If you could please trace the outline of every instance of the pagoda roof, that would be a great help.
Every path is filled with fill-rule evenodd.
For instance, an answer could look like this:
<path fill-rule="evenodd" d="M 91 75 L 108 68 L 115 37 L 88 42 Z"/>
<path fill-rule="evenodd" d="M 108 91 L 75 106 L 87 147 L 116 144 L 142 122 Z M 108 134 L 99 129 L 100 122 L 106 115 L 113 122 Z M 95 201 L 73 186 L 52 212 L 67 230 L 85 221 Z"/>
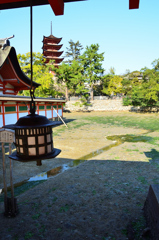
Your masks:
<path fill-rule="evenodd" d="M 54 60 L 56 65 L 56 63 L 59 63 L 61 62 L 65 59 L 63 58 L 56 57 L 48 56 L 44 56 L 45 59 L 50 60 Z"/>
<path fill-rule="evenodd" d="M 51 54 L 58 57 L 62 55 L 63 51 L 58 52 L 60 51 L 45 50 L 44 48 L 43 52 L 44 56 L 49 55 Z M 45 55 L 45 54 L 46 54 L 47 55 Z"/>
<path fill-rule="evenodd" d="M 61 63 L 54 63 L 54 67 L 59 67 L 59 64 Z M 47 59 L 46 59 L 45 63 L 49 65 L 49 61 L 51 60 Z"/>
<path fill-rule="evenodd" d="M 54 44 L 53 43 L 53 42 L 56 43 L 58 44 L 62 39 L 63 38 L 58 38 L 52 35 L 51 35 L 47 37 L 45 36 L 43 36 L 43 42 L 44 44 L 48 43 L 49 45 L 48 41 L 51 41 L 52 43 L 50 44 Z"/>
<path fill-rule="evenodd" d="M 14 88 L 14 90 L 18 91 L 22 90 L 26 90 L 30 89 L 31 85 L 31 81 L 30 78 L 27 77 L 21 69 L 21 68 L 18 61 L 16 53 L 15 48 L 10 46 L 6 46 L 3 50 L 1 47 L 0 52 L 0 80 L 5 84 L 11 84 Z M 41 85 L 33 81 L 33 88 L 36 88 Z"/>
<path fill-rule="evenodd" d="M 62 48 L 63 44 L 59 45 L 55 44 L 56 45 L 46 44 L 41 48 L 44 50 L 53 49 L 55 51 L 60 50 Z"/>
<path fill-rule="evenodd" d="M 42 36 L 45 38 L 43 39 L 54 39 L 61 40 L 63 38 L 58 38 L 54 36 L 51 34 L 51 35 L 47 37 L 46 36 Z"/>
<path fill-rule="evenodd" d="M 56 52 L 56 50 L 60 50 L 63 45 L 64 44 L 59 45 L 55 44 L 44 44 L 42 48 L 43 49 L 45 50 L 50 49 L 54 49 Z"/>

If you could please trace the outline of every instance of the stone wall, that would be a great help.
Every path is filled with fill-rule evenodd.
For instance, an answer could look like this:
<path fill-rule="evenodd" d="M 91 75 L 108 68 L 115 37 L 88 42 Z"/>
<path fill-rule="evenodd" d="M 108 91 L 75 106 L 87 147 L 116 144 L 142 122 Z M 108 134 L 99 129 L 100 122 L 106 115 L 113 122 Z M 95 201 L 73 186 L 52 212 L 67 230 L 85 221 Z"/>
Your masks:
<path fill-rule="evenodd" d="M 80 106 L 80 102 L 79 100 L 73 101 L 73 100 L 66 102 L 66 104 L 64 108 L 64 110 L 69 111 L 128 111 L 133 108 L 130 106 L 123 106 L 122 104 L 122 100 L 121 98 L 119 99 L 114 99 L 98 100 L 90 101 L 90 106 Z M 79 104 L 76 103 L 79 102 Z"/>

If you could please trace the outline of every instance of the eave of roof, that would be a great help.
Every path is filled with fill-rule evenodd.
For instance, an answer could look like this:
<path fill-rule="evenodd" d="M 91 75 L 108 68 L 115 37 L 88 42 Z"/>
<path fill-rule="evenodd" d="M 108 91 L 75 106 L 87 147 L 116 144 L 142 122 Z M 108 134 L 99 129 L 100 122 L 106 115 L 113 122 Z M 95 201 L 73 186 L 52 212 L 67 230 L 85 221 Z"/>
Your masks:
<path fill-rule="evenodd" d="M 26 96 L 18 96 L 4 95 L 0 95 L 0 101 L 18 101 L 22 102 L 24 101 L 27 102 L 25 101 L 30 102 L 31 100 L 31 98 Z M 36 102 L 58 102 L 65 103 L 66 101 L 66 100 L 59 98 L 61 99 L 55 98 L 47 98 L 37 97 L 33 100 Z"/>
<path fill-rule="evenodd" d="M 43 41 L 48 40 L 46 39 L 50 40 L 48 39 L 52 40 L 61 41 L 62 39 L 63 38 L 58 38 L 52 35 L 51 35 L 47 37 L 45 36 L 43 36 Z"/>
<path fill-rule="evenodd" d="M 0 71 L 4 64 L 7 60 L 8 57 L 10 61 L 16 73 L 16 74 L 18 77 L 17 81 L 19 80 L 23 80 L 21 81 L 27 84 L 25 85 L 31 86 L 31 81 L 24 73 L 21 69 L 17 58 L 16 52 L 14 47 L 7 46 L 4 50 L 0 49 Z M 36 88 L 41 85 L 33 81 L 33 87 Z"/>

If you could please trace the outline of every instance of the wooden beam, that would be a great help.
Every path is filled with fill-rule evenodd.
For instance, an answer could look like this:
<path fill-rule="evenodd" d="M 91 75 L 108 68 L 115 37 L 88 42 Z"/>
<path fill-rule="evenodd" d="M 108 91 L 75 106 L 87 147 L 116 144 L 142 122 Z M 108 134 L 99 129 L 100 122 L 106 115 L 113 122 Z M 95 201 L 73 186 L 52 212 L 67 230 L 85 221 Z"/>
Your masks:
<path fill-rule="evenodd" d="M 129 9 L 138 9 L 139 7 L 139 1 L 141 0 L 129 0 Z"/>
<path fill-rule="evenodd" d="M 55 15 L 63 15 L 64 11 L 64 0 L 32 0 L 32 5 L 34 6 L 39 5 L 50 4 L 53 10 Z M 12 8 L 23 7 L 30 6 L 30 1 L 28 0 L 0 0 L 0 9 L 8 9 Z"/>
<path fill-rule="evenodd" d="M 51 6 L 53 10 L 55 15 L 63 15 L 64 13 L 64 4 L 63 0 L 48 0 L 48 1 Z"/>
<path fill-rule="evenodd" d="M 7 3 L 19 2 L 24 1 L 28 1 L 26 0 L 0 0 L 0 4 Z"/>

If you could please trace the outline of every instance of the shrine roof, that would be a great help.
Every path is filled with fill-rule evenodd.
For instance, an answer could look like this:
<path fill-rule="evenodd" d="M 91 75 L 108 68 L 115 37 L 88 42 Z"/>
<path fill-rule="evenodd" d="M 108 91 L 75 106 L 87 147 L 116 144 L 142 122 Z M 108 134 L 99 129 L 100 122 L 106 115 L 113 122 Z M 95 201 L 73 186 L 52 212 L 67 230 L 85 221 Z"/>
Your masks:
<path fill-rule="evenodd" d="M 30 78 L 27 77 L 21 69 L 18 61 L 16 53 L 15 48 L 10 46 L 6 46 L 3 50 L 3 48 L 0 49 L 0 71 L 1 79 L 2 77 L 4 83 L 8 83 L 15 87 L 13 88 L 19 90 L 17 91 L 23 90 L 27 90 L 29 89 L 31 85 L 31 81 Z M 41 85 L 33 81 L 33 87 L 36 88 Z"/>

